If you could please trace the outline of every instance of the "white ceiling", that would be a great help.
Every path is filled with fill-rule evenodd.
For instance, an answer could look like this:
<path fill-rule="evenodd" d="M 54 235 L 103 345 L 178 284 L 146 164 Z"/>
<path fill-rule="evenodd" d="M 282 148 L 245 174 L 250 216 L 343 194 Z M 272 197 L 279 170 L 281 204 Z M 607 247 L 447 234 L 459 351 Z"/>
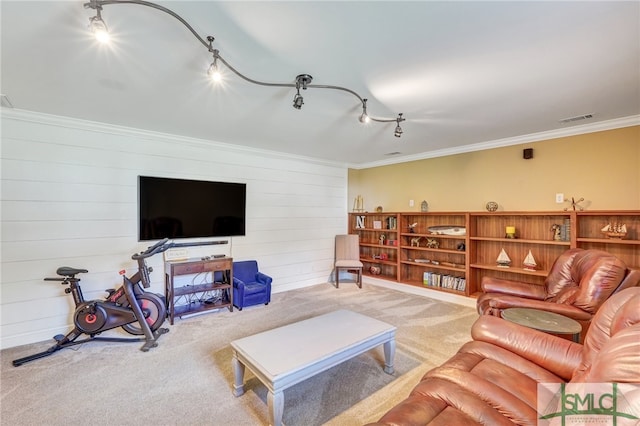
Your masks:
<path fill-rule="evenodd" d="M 1 89 L 15 108 L 347 163 L 355 167 L 470 150 L 515 140 L 527 135 L 602 122 L 636 122 L 640 113 L 640 1 L 540 2 L 327 1 L 257 2 L 174 1 L 158 2 L 183 17 L 203 38 L 211 34 L 222 57 L 247 77 L 266 82 L 293 83 L 297 74 L 312 74 L 313 84 L 343 86 L 368 99 L 368 113 L 374 117 L 395 118 L 400 111 L 406 118 L 401 139 L 393 136 L 395 123 L 360 124 L 361 105 L 357 97 L 343 91 L 312 89 L 302 92 L 306 103 L 300 111 L 291 107 L 295 89 L 256 86 L 228 73 L 223 85 L 214 86 L 205 76 L 213 57 L 179 21 L 158 10 L 134 4 L 105 5 L 102 14 L 113 38 L 111 46 L 98 45 L 86 29 L 93 10 L 83 8 L 83 1 L 0 1 L 2 54 Z M 558 120 L 593 113 L 592 119 L 563 124 Z"/>

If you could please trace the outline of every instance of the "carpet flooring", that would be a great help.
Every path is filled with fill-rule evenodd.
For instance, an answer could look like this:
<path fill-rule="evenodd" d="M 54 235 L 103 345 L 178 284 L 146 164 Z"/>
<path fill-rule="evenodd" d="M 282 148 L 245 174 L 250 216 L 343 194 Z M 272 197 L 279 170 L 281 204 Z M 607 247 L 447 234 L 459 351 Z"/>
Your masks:
<path fill-rule="evenodd" d="M 469 331 L 477 316 L 475 309 L 365 283 L 362 289 L 345 282 L 338 290 L 328 283 L 272 295 L 272 303 L 230 312 L 226 309 L 176 321 L 168 333 L 160 338 L 157 347 L 145 353 L 139 351 L 140 343 L 116 343 L 92 342 L 61 350 L 51 356 L 16 367 L 10 363 L 14 359 L 47 349 L 54 341 L 49 341 L 6 349 L 0 352 L 1 370 L 0 424 L 5 425 L 227 425 L 266 425 L 268 420 L 267 389 L 247 370 L 245 377 L 245 394 L 237 398 L 232 395 L 233 376 L 229 341 L 339 309 L 349 309 L 397 326 L 395 373 L 390 375 L 383 373 L 384 357 L 382 347 L 371 350 L 286 390 L 283 422 L 289 426 L 333 425 L 338 426 L 359 425 L 374 421 L 405 397 L 425 372 L 449 358 L 465 342 L 470 340 Z M 123 337 L 123 333 L 112 331 L 103 335 Z"/>

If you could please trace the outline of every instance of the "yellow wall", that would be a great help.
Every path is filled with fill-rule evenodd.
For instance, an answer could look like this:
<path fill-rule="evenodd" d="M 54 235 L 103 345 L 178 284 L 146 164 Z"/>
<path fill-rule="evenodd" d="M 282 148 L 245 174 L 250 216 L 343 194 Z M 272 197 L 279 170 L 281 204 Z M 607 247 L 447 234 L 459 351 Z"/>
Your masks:
<path fill-rule="evenodd" d="M 640 209 L 640 126 L 624 128 L 487 150 L 357 170 L 349 170 L 348 201 L 352 203 L 357 195 L 363 195 L 365 210 L 372 211 L 379 205 L 386 211 L 420 211 L 421 200 L 427 200 L 430 211 L 473 211 L 484 210 L 486 202 L 492 200 L 498 202 L 501 210 L 511 211 L 524 210 L 561 210 L 569 205 L 555 203 L 555 193 L 564 193 L 565 198 L 586 199 L 581 204 L 586 210 L 629 209 Z M 522 158 L 523 148 L 534 148 L 534 158 L 527 160 Z M 414 207 L 409 207 L 409 199 L 416 201 Z"/>

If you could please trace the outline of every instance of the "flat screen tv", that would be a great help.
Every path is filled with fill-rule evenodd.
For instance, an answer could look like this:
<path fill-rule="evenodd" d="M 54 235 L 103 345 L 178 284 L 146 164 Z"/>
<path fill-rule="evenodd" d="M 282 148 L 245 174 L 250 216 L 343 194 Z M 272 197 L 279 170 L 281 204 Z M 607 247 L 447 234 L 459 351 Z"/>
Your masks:
<path fill-rule="evenodd" d="M 238 183 L 205 181 L 143 176 L 139 176 L 138 187 L 139 237 L 140 241 L 163 239 L 241 236 L 245 236 L 246 190 L 246 184 Z"/>

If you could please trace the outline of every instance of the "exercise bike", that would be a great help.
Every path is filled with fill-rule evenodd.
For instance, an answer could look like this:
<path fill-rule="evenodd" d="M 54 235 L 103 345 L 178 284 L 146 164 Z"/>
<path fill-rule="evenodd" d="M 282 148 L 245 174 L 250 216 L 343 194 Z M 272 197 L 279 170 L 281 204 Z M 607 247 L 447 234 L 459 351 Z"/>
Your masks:
<path fill-rule="evenodd" d="M 60 281 L 62 285 L 68 285 L 64 292 L 72 295 L 75 303 L 75 311 L 73 315 L 74 327 L 68 334 L 53 336 L 57 343 L 45 351 L 12 361 L 14 366 L 19 366 L 25 363 L 48 356 L 63 348 L 95 340 L 114 342 L 145 342 L 140 350 L 145 352 L 156 346 L 158 338 L 170 330 L 166 328 L 160 328 L 166 317 L 166 305 L 163 297 L 143 290 L 150 286 L 150 273 L 153 268 L 146 266 L 146 258 L 165 251 L 175 245 L 165 238 L 141 253 L 132 255 L 132 259 L 138 262 L 138 271 L 129 278 L 124 275 L 125 271 L 119 272 L 123 277 L 123 284 L 117 289 L 108 289 L 106 299 L 85 301 L 80 284 L 80 279 L 75 276 L 89 271 L 68 267 L 59 267 L 56 272 L 60 277 L 43 279 L 47 281 Z M 95 337 L 101 333 L 121 326 L 126 332 L 135 335 L 144 335 L 144 338 L 129 338 Z M 77 340 L 84 333 L 88 338 Z"/>

